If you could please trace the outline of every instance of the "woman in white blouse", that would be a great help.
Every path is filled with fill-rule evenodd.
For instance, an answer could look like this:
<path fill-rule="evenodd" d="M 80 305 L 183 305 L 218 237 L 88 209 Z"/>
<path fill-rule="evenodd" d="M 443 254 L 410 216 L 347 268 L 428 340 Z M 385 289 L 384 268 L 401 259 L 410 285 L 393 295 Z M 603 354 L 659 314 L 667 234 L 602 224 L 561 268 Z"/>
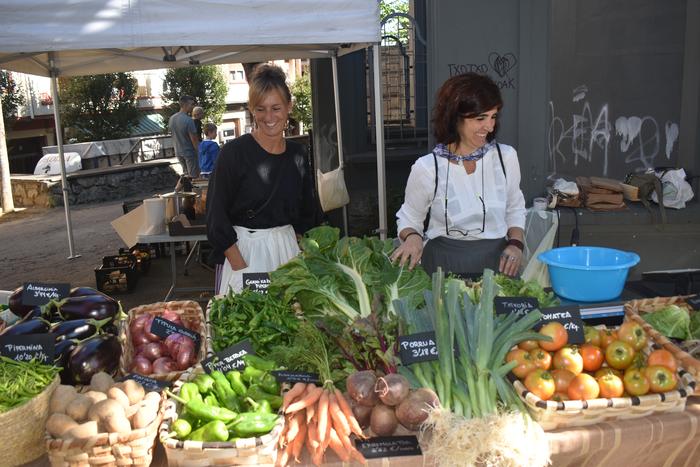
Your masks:
<path fill-rule="evenodd" d="M 525 216 L 524 198 L 519 186 L 521 178 L 517 154 L 513 147 L 495 142 L 499 113 L 503 104 L 499 89 L 489 77 L 474 73 L 467 73 L 447 79 L 438 92 L 432 120 L 435 139 L 438 143 L 431 153 L 421 157 L 414 163 L 406 187 L 404 203 L 397 213 L 397 225 L 401 244 L 392 255 L 392 259 L 413 268 L 419 261 L 430 275 L 439 267 L 446 271 L 467 276 L 481 275 L 484 268 L 490 268 L 511 276 L 518 274 L 522 258 Z M 424 232 L 424 221 L 429 222 Z"/>

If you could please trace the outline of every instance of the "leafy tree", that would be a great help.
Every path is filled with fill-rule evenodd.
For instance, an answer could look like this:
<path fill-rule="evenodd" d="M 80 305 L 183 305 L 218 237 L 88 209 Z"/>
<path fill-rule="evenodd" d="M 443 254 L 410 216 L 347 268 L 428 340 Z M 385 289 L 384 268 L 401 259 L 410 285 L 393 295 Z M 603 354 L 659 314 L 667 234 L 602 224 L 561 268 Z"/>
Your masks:
<path fill-rule="evenodd" d="M 217 66 L 211 65 L 171 69 L 167 71 L 164 80 L 164 92 L 162 96 L 167 106 L 163 108 L 163 114 L 166 124 L 171 115 L 179 111 L 179 98 L 183 95 L 189 95 L 194 97 L 198 105 L 203 108 L 206 119 L 218 124 L 221 120 L 226 107 L 225 100 L 228 89 L 226 78 Z"/>
<path fill-rule="evenodd" d="M 408 19 L 402 17 L 390 19 L 385 25 L 382 33 L 386 35 L 391 35 L 398 38 L 404 45 L 408 43 L 408 32 L 411 25 Z M 382 0 L 380 3 L 380 20 L 385 19 L 390 13 L 400 13 L 409 14 L 409 4 L 408 0 Z"/>
<path fill-rule="evenodd" d="M 2 116 L 8 128 L 10 122 L 17 117 L 17 113 L 18 107 L 24 104 L 24 96 L 20 91 L 19 84 L 13 79 L 11 74 L 4 70 L 0 70 L 0 93 L 2 104 Z"/>
<path fill-rule="evenodd" d="M 59 83 L 61 106 L 61 112 L 66 125 L 72 127 L 78 141 L 95 141 L 121 138 L 130 136 L 131 129 L 138 123 L 139 113 L 136 106 L 136 99 L 138 83 L 131 73 L 110 73 L 88 76 L 59 78 Z"/>
<path fill-rule="evenodd" d="M 295 80 L 290 87 L 294 103 L 290 118 L 298 122 L 301 122 L 307 130 L 312 128 L 312 112 L 311 89 L 311 85 L 310 78 L 308 73 L 304 73 L 303 75 Z"/>

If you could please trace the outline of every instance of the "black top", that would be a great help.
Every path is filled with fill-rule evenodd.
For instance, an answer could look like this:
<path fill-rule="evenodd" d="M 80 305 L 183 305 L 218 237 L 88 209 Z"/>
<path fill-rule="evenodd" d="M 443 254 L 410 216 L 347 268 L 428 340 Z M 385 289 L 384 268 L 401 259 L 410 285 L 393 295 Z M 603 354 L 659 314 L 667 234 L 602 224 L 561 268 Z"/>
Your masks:
<path fill-rule="evenodd" d="M 203 141 L 202 128 L 202 123 L 201 119 L 193 119 L 195 125 L 197 136 L 197 138 L 199 142 Z"/>
<path fill-rule="evenodd" d="M 215 263 L 224 263 L 223 252 L 238 240 L 233 225 L 258 229 L 269 228 L 291 224 L 297 233 L 303 233 L 315 224 L 317 202 L 314 195 L 312 174 L 307 159 L 307 150 L 302 144 L 287 140 L 285 152 L 277 155 L 266 152 L 249 133 L 227 143 L 223 146 L 210 179 L 207 196 L 207 226 L 208 238 L 213 247 Z M 265 205 L 253 218 L 249 218 L 249 211 L 256 212 Z M 279 185 L 270 199 L 270 195 L 279 178 Z"/>

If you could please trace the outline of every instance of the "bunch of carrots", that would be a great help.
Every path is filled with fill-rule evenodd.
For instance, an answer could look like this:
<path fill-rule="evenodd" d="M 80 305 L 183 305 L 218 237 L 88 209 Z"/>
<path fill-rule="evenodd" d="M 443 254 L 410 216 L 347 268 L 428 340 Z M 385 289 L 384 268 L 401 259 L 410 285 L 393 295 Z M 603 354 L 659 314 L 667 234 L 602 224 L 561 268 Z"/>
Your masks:
<path fill-rule="evenodd" d="M 314 465 L 320 465 L 329 446 L 343 462 L 355 460 L 365 465 L 366 459 L 353 445 L 349 435 L 354 434 L 361 438 L 365 438 L 361 428 L 343 394 L 333 386 L 332 381 L 326 381 L 323 387 L 319 387 L 314 384 L 297 383 L 283 395 L 283 404 L 281 410 L 285 413 L 286 423 L 279 440 L 279 451 L 276 465 L 285 467 L 292 458 L 299 464 L 302 449 L 305 444 Z"/>

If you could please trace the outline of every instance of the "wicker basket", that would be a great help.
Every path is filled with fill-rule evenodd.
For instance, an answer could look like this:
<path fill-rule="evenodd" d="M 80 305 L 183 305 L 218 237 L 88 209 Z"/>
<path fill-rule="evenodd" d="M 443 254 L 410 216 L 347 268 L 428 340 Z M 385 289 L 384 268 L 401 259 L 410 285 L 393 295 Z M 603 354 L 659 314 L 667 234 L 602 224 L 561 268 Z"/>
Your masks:
<path fill-rule="evenodd" d="M 121 374 L 125 375 L 130 373 L 129 369 L 134 355 L 134 348 L 131 342 L 131 338 L 129 324 L 135 317 L 145 313 L 152 314 L 156 316 L 160 316 L 166 308 L 179 314 L 183 323 L 187 327 L 200 334 L 201 338 L 200 345 L 195 362 L 201 361 L 205 356 L 206 329 L 205 325 L 203 312 L 199 304 L 194 301 L 171 301 L 169 302 L 159 302 L 151 304 L 138 306 L 129 310 L 127 319 L 122 324 L 120 331 L 120 340 L 122 344 L 122 352 L 119 369 Z M 162 381 L 176 381 L 186 370 L 182 371 L 175 371 L 163 374 L 157 374 L 147 375 L 151 378 Z"/>
<path fill-rule="evenodd" d="M 645 313 L 651 313 L 662 309 L 669 305 L 676 305 L 690 311 L 691 307 L 684 300 L 690 296 L 657 297 L 650 299 L 633 300 L 626 303 L 624 307 L 626 316 L 638 323 L 642 325 L 647 334 L 660 346 L 673 354 L 679 362 L 680 366 L 687 370 L 697 381 L 700 380 L 700 361 L 680 348 L 673 342 L 657 331 L 640 316 Z M 700 396 L 700 387 L 696 387 L 694 394 Z"/>
<path fill-rule="evenodd" d="M 274 466 L 277 455 L 277 444 L 284 425 L 284 417 L 280 417 L 278 422 L 270 433 L 260 437 L 240 439 L 235 442 L 213 442 L 181 441 L 168 437 L 170 426 L 178 417 L 179 404 L 171 399 L 166 399 L 164 418 L 159 430 L 160 440 L 165 449 L 169 466 L 180 467 L 200 467 L 216 465 L 251 465 Z M 196 370 L 186 374 L 174 386 L 174 392 L 178 393 L 183 382 L 193 379 L 200 370 Z"/>
<path fill-rule="evenodd" d="M 61 381 L 57 375 L 50 385 L 39 394 L 27 402 L 11 410 L 0 414 L 0 438 L 9 441 L 8 447 L 2 457 L 2 465 L 15 466 L 27 463 L 43 455 L 46 451 L 46 447 L 43 442 L 45 425 L 48 414 L 49 402 L 54 391 Z"/>
<path fill-rule="evenodd" d="M 65 440 L 52 438 L 47 432 L 45 439 L 45 445 L 48 451 L 49 461 L 53 467 L 132 466 L 149 466 L 152 460 L 156 435 L 163 418 L 164 408 L 164 400 L 162 397 L 158 415 L 147 427 L 133 430 L 129 434 L 111 433 L 101 433 L 96 436 L 86 439 L 73 439 Z"/>

